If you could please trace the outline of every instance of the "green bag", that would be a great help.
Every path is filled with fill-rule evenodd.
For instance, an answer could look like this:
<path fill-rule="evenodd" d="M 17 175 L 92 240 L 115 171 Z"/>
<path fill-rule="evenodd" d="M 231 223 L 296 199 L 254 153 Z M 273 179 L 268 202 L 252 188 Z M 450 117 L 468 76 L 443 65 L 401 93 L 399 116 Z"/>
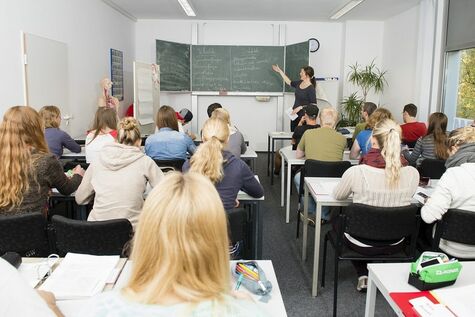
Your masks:
<path fill-rule="evenodd" d="M 430 290 L 451 285 L 454 284 L 461 270 L 462 264 L 455 259 L 449 259 L 444 253 L 430 252 L 423 252 L 416 262 L 411 263 L 411 270 L 408 282 L 420 290 Z"/>

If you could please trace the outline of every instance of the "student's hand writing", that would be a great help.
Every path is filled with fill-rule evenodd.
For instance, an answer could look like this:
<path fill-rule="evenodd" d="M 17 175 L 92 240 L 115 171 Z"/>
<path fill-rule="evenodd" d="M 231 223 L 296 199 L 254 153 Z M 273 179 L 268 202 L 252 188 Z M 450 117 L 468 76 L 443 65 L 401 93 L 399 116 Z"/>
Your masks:
<path fill-rule="evenodd" d="M 77 165 L 73 170 L 73 174 L 77 174 L 81 176 L 84 176 L 85 170 L 79 165 Z"/>
<path fill-rule="evenodd" d="M 36 290 L 38 294 L 47 304 L 50 309 L 54 312 L 56 316 L 61 317 L 63 317 L 64 316 L 57 306 L 56 303 L 56 299 L 53 293 L 47 291 L 37 290 Z"/>

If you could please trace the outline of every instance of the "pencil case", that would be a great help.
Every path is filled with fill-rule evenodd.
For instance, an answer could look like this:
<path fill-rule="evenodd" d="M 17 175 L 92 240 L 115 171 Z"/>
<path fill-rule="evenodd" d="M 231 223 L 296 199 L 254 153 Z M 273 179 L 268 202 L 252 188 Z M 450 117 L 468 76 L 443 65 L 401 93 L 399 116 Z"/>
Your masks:
<path fill-rule="evenodd" d="M 272 289 L 272 284 L 266 277 L 265 273 L 259 265 L 254 261 L 246 261 L 244 262 L 239 262 L 233 263 L 232 268 L 232 273 L 234 278 L 238 281 L 240 280 L 241 285 L 254 294 L 262 296 L 266 295 L 270 293 Z M 255 278 L 249 276 L 245 274 L 240 278 L 241 274 L 237 268 L 236 268 L 239 264 L 243 264 L 257 274 Z"/>
<path fill-rule="evenodd" d="M 449 260 L 446 254 L 433 252 L 424 252 L 416 262 L 411 263 L 411 270 L 409 276 L 408 283 L 420 290 L 430 290 L 447 286 L 452 285 L 455 283 L 461 270 L 462 266 L 458 260 L 454 259 Z"/>

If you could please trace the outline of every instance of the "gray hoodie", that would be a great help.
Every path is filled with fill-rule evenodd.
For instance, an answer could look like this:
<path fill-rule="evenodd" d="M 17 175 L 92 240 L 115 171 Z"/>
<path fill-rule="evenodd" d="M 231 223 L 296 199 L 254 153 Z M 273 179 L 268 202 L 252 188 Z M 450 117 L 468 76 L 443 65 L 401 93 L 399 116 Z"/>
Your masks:
<path fill-rule="evenodd" d="M 90 202 L 94 197 L 94 204 L 93 208 L 87 220 L 105 220 L 121 218 L 126 218 L 130 220 L 134 228 L 137 222 L 139 214 L 142 208 L 144 199 L 143 195 L 146 190 L 147 182 L 153 187 L 158 183 L 163 176 L 162 172 L 152 159 L 144 154 L 138 147 L 115 143 L 104 145 L 101 151 L 98 159 L 89 166 L 77 191 L 75 196 L 77 204 L 85 204 Z"/>

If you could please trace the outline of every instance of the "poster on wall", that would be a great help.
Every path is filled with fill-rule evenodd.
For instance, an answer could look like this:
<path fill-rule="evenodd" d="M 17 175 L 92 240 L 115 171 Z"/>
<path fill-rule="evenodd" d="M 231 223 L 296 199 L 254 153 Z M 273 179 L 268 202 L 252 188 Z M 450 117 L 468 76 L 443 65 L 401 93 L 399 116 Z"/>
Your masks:
<path fill-rule="evenodd" d="M 115 49 L 110 49 L 110 53 L 111 75 L 111 80 L 113 84 L 112 87 L 112 96 L 116 97 L 121 102 L 124 98 L 123 91 L 124 87 L 123 80 L 123 52 Z"/>

